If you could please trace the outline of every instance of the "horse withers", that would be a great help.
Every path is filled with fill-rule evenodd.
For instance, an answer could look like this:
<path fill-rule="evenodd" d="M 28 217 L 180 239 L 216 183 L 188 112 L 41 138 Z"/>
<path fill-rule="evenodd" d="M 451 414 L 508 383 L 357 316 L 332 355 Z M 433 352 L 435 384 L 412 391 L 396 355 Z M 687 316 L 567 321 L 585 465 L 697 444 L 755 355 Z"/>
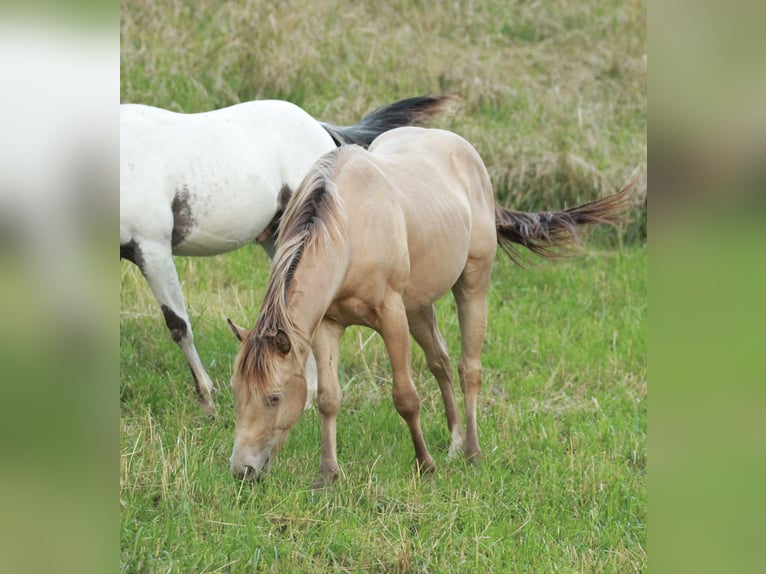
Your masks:
<path fill-rule="evenodd" d="M 576 225 L 614 222 L 629 205 L 629 186 L 613 195 L 560 212 L 523 213 L 497 205 L 489 175 L 478 153 L 466 140 L 449 131 L 404 127 L 381 134 L 367 150 L 357 146 L 345 146 L 323 156 L 306 176 L 283 216 L 267 292 L 253 330 L 238 329 L 242 343 L 235 361 L 232 382 L 236 400 L 236 424 L 230 470 L 236 478 L 256 478 L 266 469 L 303 410 L 307 391 L 303 368 L 312 349 L 318 370 L 318 408 L 323 421 L 318 486 L 333 482 L 339 471 L 336 452 L 336 419 L 340 404 L 338 373 L 339 341 L 347 325 L 367 325 L 382 335 L 392 368 L 394 406 L 409 428 L 420 473 L 433 471 L 434 463 L 423 438 L 419 420 L 420 402 L 411 378 L 410 333 L 424 351 L 427 364 L 439 384 L 451 439 L 450 453 L 463 450 L 469 461 L 477 461 L 481 454 L 477 433 L 477 403 L 481 382 L 481 351 L 487 323 L 487 291 L 498 244 L 514 257 L 517 244 L 549 257 L 578 239 Z M 457 305 L 462 347 L 458 370 L 464 397 L 466 423 L 465 432 L 457 409 L 447 345 L 437 326 L 433 303 L 451 289 Z"/>
<path fill-rule="evenodd" d="M 379 134 L 395 127 L 421 123 L 440 112 L 449 100 L 448 96 L 422 96 L 399 101 L 372 112 L 354 126 L 340 127 L 318 121 L 296 105 L 278 100 L 253 101 L 205 113 L 183 114 L 144 105 L 124 104 L 120 109 L 120 256 L 136 264 L 147 280 L 159 304 L 171 336 L 183 351 L 192 374 L 201 404 L 209 412 L 215 411 L 212 395 L 214 387 L 195 348 L 191 326 L 172 255 L 207 256 L 228 252 L 254 241 L 260 243 L 271 257 L 274 252 L 274 230 L 289 197 L 316 160 L 338 145 L 352 143 L 367 146 Z M 310 371 L 308 379 L 315 387 L 316 377 Z"/>

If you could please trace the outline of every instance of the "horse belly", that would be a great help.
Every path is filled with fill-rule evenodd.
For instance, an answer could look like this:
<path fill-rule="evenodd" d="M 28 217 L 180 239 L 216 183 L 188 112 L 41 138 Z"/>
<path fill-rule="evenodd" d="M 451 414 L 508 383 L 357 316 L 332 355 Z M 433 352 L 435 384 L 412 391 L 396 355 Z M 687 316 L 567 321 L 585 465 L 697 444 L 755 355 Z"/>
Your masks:
<path fill-rule="evenodd" d="M 447 242 L 439 244 L 438 252 L 434 252 L 428 257 L 411 257 L 409 277 L 403 295 L 405 307 L 409 310 L 418 309 L 431 304 L 446 294 L 457 281 L 465 266 L 468 256 L 468 243 Z"/>
<path fill-rule="evenodd" d="M 445 190 L 443 200 L 439 207 L 421 211 L 418 218 L 410 217 L 408 227 L 408 244 L 410 265 L 409 276 L 403 295 L 405 306 L 409 309 L 415 309 L 432 303 L 444 295 L 458 280 L 466 264 L 469 255 L 471 238 L 471 215 L 460 196 L 451 201 L 449 196 Z"/>
<path fill-rule="evenodd" d="M 231 251 L 253 241 L 270 223 L 276 211 L 276 194 L 271 192 L 271 188 L 278 189 L 278 183 L 268 186 L 256 180 L 235 184 L 229 177 L 227 182 L 212 181 L 198 189 L 191 183 L 180 187 L 173 198 L 174 232 L 175 240 L 173 246 L 173 254 L 199 256 L 214 255 Z"/>
<path fill-rule="evenodd" d="M 240 117 L 239 123 L 228 117 L 232 112 L 191 115 L 175 114 L 151 108 L 137 107 L 126 110 L 121 140 L 121 224 L 134 230 L 136 236 L 159 241 L 171 234 L 172 252 L 178 255 L 206 256 L 228 252 L 254 240 L 270 223 L 276 211 L 278 193 L 282 184 L 282 168 L 276 144 L 258 137 L 259 133 L 241 126 L 248 118 Z"/>
<path fill-rule="evenodd" d="M 254 240 L 267 226 L 275 215 L 281 180 L 275 159 L 257 146 L 251 145 L 243 138 L 231 136 L 230 141 L 217 143 L 215 155 L 204 155 L 205 150 L 187 150 L 187 155 L 168 170 L 165 185 L 173 212 L 174 227 L 173 253 L 180 255 L 206 256 L 228 252 Z"/>

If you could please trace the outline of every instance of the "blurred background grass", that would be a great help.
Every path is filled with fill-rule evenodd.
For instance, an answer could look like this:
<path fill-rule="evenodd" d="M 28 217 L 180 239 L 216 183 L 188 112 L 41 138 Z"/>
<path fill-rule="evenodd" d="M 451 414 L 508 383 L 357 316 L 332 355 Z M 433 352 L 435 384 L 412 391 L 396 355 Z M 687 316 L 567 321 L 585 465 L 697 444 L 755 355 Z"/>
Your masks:
<path fill-rule="evenodd" d="M 650 12 L 652 79 L 652 172 L 650 296 L 650 480 L 649 563 L 655 572 L 762 572 L 766 567 L 761 534 L 766 502 L 762 489 L 766 453 L 766 422 L 761 411 L 766 399 L 766 357 L 762 350 L 766 285 L 766 229 L 763 224 L 766 183 L 766 85 L 762 57 L 766 44 L 759 27 L 766 17 L 766 4 L 755 2 L 686 2 L 654 3 Z"/>

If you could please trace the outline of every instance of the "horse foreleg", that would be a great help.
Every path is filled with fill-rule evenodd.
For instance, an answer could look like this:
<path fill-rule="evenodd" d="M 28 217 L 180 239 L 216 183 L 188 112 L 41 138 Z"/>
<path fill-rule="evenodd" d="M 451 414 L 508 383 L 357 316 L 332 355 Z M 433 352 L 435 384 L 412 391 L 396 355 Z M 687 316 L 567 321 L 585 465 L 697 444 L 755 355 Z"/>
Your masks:
<path fill-rule="evenodd" d="M 444 405 L 448 426 L 451 436 L 451 443 L 449 451 L 449 457 L 463 449 L 464 435 L 459 414 L 457 409 L 453 381 L 453 372 L 445 340 L 438 328 L 435 312 L 433 304 L 425 308 L 416 312 L 409 312 L 408 317 L 410 331 L 416 341 L 424 352 L 428 368 L 436 379 L 439 385 Z"/>
<path fill-rule="evenodd" d="M 337 416 L 340 406 L 341 393 L 338 378 L 339 354 L 340 339 L 345 329 L 342 325 L 328 320 L 322 320 L 317 329 L 312 343 L 312 347 L 315 358 L 318 378 L 317 393 L 317 406 L 321 416 L 321 452 L 319 476 L 312 486 L 313 489 L 321 488 L 332 483 L 339 474 L 339 468 L 337 460 L 336 429 Z"/>
<path fill-rule="evenodd" d="M 408 426 L 414 446 L 418 467 L 420 474 L 429 473 L 435 470 L 434 462 L 426 446 L 420 424 L 420 401 L 411 377 L 411 354 L 408 321 L 403 302 L 398 294 L 388 297 L 379 315 L 379 330 L 383 338 L 392 366 L 393 385 L 392 394 L 395 407 Z"/>
<path fill-rule="evenodd" d="M 133 249 L 138 252 L 135 262 L 148 282 L 160 306 L 167 326 L 173 339 L 183 352 L 192 373 L 201 405 L 209 413 L 215 413 L 216 409 L 212 397 L 214 386 L 204 368 L 194 345 L 193 335 L 182 292 L 170 249 L 170 245 L 151 243 L 139 243 Z"/>
<path fill-rule="evenodd" d="M 453 290 L 457 306 L 459 323 L 461 332 L 461 354 L 458 369 L 465 401 L 466 417 L 466 431 L 465 454 L 470 462 L 477 462 L 482 455 L 478 440 L 477 423 L 477 405 L 481 384 L 482 367 L 481 352 L 486 329 L 487 317 L 487 295 L 491 265 L 491 259 L 488 265 L 471 268 L 467 266 Z"/>

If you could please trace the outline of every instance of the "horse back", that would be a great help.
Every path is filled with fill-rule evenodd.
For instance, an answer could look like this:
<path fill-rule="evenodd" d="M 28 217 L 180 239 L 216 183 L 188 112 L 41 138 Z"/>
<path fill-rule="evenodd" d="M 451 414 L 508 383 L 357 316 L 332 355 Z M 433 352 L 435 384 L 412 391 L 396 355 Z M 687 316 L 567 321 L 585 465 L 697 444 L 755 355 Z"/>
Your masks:
<path fill-rule="evenodd" d="M 282 100 L 258 100 L 200 113 L 180 113 L 144 105 L 123 104 L 120 111 L 121 135 L 121 167 L 133 166 L 129 173 L 144 171 L 157 172 L 157 166 L 152 157 L 161 157 L 165 173 L 160 176 L 170 180 L 189 176 L 208 179 L 207 183 L 219 183 L 226 177 L 226 183 L 247 177 L 255 170 L 265 178 L 282 180 L 294 189 L 319 155 L 333 149 L 335 145 L 332 139 L 316 120 L 297 105 Z M 234 171 L 218 172 L 217 167 L 238 168 Z"/>
<path fill-rule="evenodd" d="M 358 148 L 344 151 L 336 169 L 335 179 L 349 214 L 350 237 L 359 267 L 358 277 L 387 275 L 396 277 L 407 307 L 413 308 L 432 303 L 452 287 L 462 272 L 469 257 L 490 254 L 493 258 L 496 244 L 494 225 L 494 203 L 486 170 L 474 149 L 460 137 L 450 132 L 407 127 L 393 130 L 377 138 L 368 152 Z"/>
<path fill-rule="evenodd" d="M 182 255 L 210 255 L 229 251 L 254 240 L 272 220 L 277 207 L 277 195 L 285 186 L 294 190 L 317 157 L 335 147 L 332 139 L 316 120 L 298 106 L 285 101 L 268 100 L 244 103 L 208 112 L 185 114 L 143 105 L 121 105 L 121 175 L 120 188 L 121 210 L 121 237 L 160 241 L 172 236 L 173 252 Z M 184 225 L 179 227 L 177 214 L 183 215 Z"/>
<path fill-rule="evenodd" d="M 475 148 L 462 137 L 450 131 L 415 127 L 404 127 L 389 132 L 376 139 L 370 149 L 373 156 L 390 176 L 400 193 L 399 201 L 407 208 L 412 228 L 423 236 L 421 242 L 427 241 L 427 237 L 443 239 L 448 226 L 450 236 L 467 234 L 472 258 L 491 251 L 493 257 L 496 244 L 496 235 L 494 221 L 495 198 L 490 178 L 484 163 Z"/>

